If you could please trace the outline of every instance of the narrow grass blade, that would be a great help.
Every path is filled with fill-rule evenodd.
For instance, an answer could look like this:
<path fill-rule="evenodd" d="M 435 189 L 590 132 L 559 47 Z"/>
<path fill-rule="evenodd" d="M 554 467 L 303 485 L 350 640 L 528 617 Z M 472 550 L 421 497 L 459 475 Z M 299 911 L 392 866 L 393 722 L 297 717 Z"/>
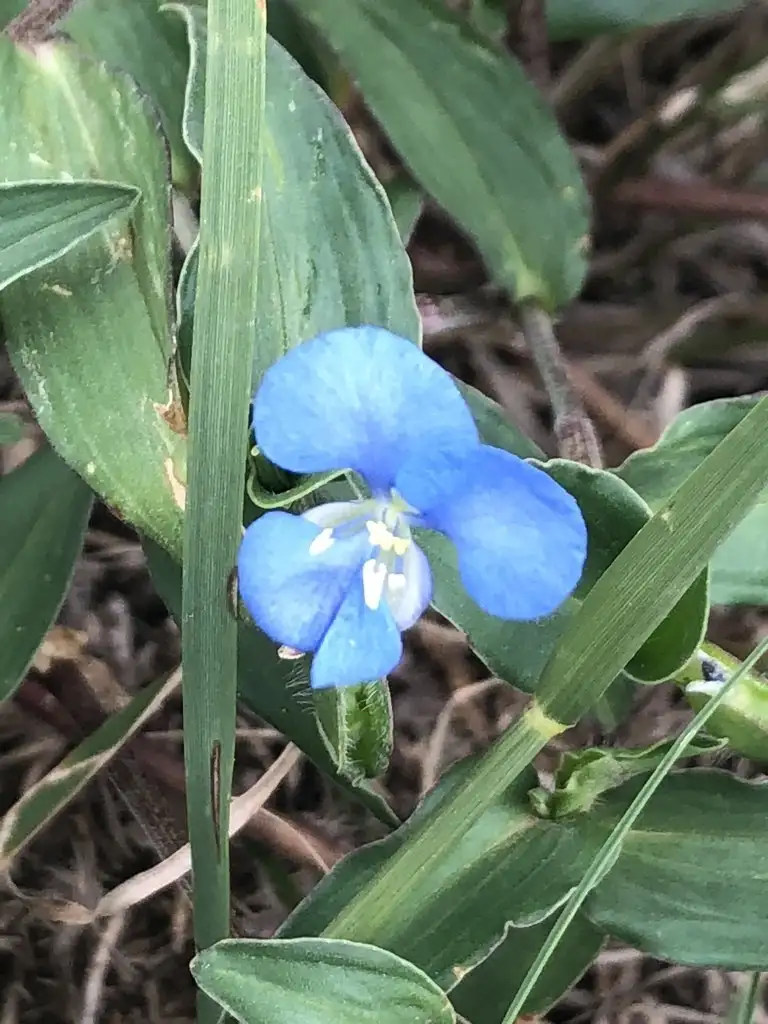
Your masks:
<path fill-rule="evenodd" d="M 228 829 L 234 748 L 237 663 L 237 625 L 227 606 L 227 578 L 235 562 L 240 537 L 257 284 L 252 255 L 258 251 L 261 215 L 261 140 L 264 104 L 265 9 L 263 0 L 211 0 L 208 6 L 210 43 L 207 54 L 207 99 L 204 123 L 204 145 L 207 156 L 202 192 L 199 273 L 193 345 L 189 423 L 190 458 L 184 540 L 184 572 L 182 602 L 182 640 L 188 820 L 193 865 L 195 940 L 202 950 L 228 935 L 230 924 Z M 218 1021 L 218 1007 L 201 994 L 198 1006 L 199 1021 Z"/>

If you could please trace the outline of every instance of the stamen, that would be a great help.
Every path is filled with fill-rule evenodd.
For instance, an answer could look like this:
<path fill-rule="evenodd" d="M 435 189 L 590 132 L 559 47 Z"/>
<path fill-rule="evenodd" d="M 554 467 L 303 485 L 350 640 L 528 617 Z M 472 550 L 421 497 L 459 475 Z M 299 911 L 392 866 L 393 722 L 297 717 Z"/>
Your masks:
<path fill-rule="evenodd" d="M 410 546 L 412 540 L 408 537 L 393 537 L 393 545 L 392 545 L 394 553 L 399 557 L 403 557 Z"/>
<path fill-rule="evenodd" d="M 372 546 L 387 552 L 392 549 L 395 538 L 384 522 L 373 520 L 368 520 L 365 525 L 368 530 L 370 542 Z"/>
<path fill-rule="evenodd" d="M 314 538 L 309 547 L 309 555 L 316 556 L 322 554 L 330 548 L 334 543 L 333 530 L 330 528 L 325 528 Z"/>
<path fill-rule="evenodd" d="M 381 602 L 385 582 L 387 578 L 387 569 L 384 564 L 373 559 L 369 559 L 363 565 L 362 570 L 363 592 L 365 604 L 371 610 L 377 610 Z"/>

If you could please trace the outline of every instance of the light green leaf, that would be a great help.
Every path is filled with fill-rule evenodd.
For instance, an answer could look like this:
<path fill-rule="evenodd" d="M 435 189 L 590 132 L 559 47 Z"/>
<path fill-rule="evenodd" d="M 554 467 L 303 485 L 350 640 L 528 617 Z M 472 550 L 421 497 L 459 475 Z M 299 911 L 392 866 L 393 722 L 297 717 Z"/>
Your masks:
<path fill-rule="evenodd" d="M 267 39 L 267 76 L 270 83 L 265 111 L 264 216 L 258 259 L 253 261 L 260 280 L 254 335 L 254 388 L 265 370 L 290 348 L 328 329 L 368 322 L 386 327 L 403 337 L 420 338 L 420 324 L 413 297 L 411 271 L 383 190 L 365 161 L 340 113 L 277 42 Z M 185 137 L 191 150 L 199 159 L 202 154 L 202 115 L 205 91 L 204 64 L 207 34 L 204 8 L 173 4 L 172 8 L 185 16 L 190 41 L 192 68 L 185 118 Z M 183 365 L 188 368 L 189 354 L 183 347 L 189 331 L 181 331 Z M 194 274 L 187 274 L 187 288 L 194 288 Z M 193 309 L 194 300 L 182 299 L 187 310 Z"/>
<path fill-rule="evenodd" d="M 181 132 L 184 93 L 188 70 L 188 52 L 183 28 L 173 16 L 162 9 L 158 0 L 131 0 L 130 4 L 119 0 L 78 0 L 60 27 L 73 38 L 82 50 L 105 62 L 109 67 L 127 72 L 156 106 L 171 151 L 174 182 L 182 189 L 189 190 L 196 187 L 197 169 L 183 142 Z"/>
<path fill-rule="evenodd" d="M 758 399 L 753 397 L 715 400 L 695 406 L 681 413 L 667 429 L 655 446 L 632 454 L 616 472 L 638 492 L 654 509 L 660 506 L 714 448 L 754 407 Z M 711 599 L 713 604 L 730 604 L 745 603 L 768 604 L 768 489 L 761 499 L 717 551 L 711 563 Z"/>
<path fill-rule="evenodd" d="M 728 693 L 707 721 L 707 730 L 713 737 L 722 737 L 732 750 L 761 764 L 768 764 L 768 680 L 754 670 L 728 689 Z M 739 660 L 711 644 L 705 644 L 705 656 L 700 656 L 689 668 L 693 679 L 685 685 L 684 692 L 688 703 L 697 711 L 707 704 L 725 685 L 728 678 L 741 666 Z"/>
<path fill-rule="evenodd" d="M 197 956 L 192 962 L 191 970 L 197 984 L 242 1024 L 351 1024 L 453 1024 L 455 1018 L 449 1002 L 441 991 L 417 969 L 401 958 L 376 947 L 339 940 L 303 939 L 299 940 L 226 940 Z"/>
<path fill-rule="evenodd" d="M 455 1010 L 473 1024 L 501 1024 L 512 996 L 517 990 L 552 927 L 553 919 L 549 918 L 528 928 L 510 928 L 498 947 L 451 990 L 450 997 Z M 593 963 L 607 937 L 580 914 L 569 928 L 523 1007 L 524 1014 L 539 1014 L 550 1008 Z"/>
<path fill-rule="evenodd" d="M 21 681 L 43 637 L 54 621 L 69 586 L 82 545 L 91 507 L 92 492 L 82 481 L 47 445 L 28 459 L 0 482 L 0 604 L 0 700 L 7 699 Z"/>
<path fill-rule="evenodd" d="M 0 185 L 0 290 L 30 271 L 49 264 L 103 227 L 117 215 L 130 212 L 139 197 L 138 190 L 129 186 L 94 181 L 90 182 L 32 182 Z"/>
<path fill-rule="evenodd" d="M 423 873 L 407 904 L 385 930 L 377 932 L 376 942 L 415 963 L 447 991 L 500 941 L 508 921 L 523 926 L 545 918 L 565 897 L 589 861 L 587 855 L 575 844 L 568 828 L 534 817 L 526 794 L 536 785 L 536 777 L 531 768 L 494 804 L 453 848 L 442 850 L 429 872 Z M 310 894 L 281 928 L 280 936 L 316 935 L 333 926 L 333 921 L 354 894 L 362 890 L 387 861 L 395 855 L 409 837 L 415 837 L 426 820 L 435 818 L 469 773 L 471 759 L 452 768 L 399 831 L 346 857 Z"/>
<path fill-rule="evenodd" d="M 746 0 L 641 0 L 577 0 L 549 0 L 547 8 L 550 36 L 553 40 L 581 39 L 612 32 L 626 33 L 641 28 L 688 18 L 705 17 L 737 10 L 746 6 Z M 494 0 L 499 5 L 502 0 Z"/>
<path fill-rule="evenodd" d="M 673 774 L 666 779 L 627 838 L 616 865 L 588 898 L 583 911 L 595 925 L 650 954 L 679 963 L 738 970 L 763 969 L 768 962 L 768 863 L 765 856 L 765 823 L 768 812 L 768 786 L 761 782 L 747 782 L 723 771 L 700 769 Z M 639 777 L 607 795 L 580 826 L 586 842 L 603 841 L 645 780 Z"/>
<path fill-rule="evenodd" d="M 474 238 L 494 277 L 520 300 L 533 297 L 551 309 L 575 296 L 583 280 L 587 225 L 587 197 L 576 163 L 547 105 L 516 62 L 475 32 L 440 0 L 295 0 L 294 7 L 330 42 L 417 182 Z"/>
<path fill-rule="evenodd" d="M 0 870 L 7 871 L 12 861 L 40 830 L 58 813 L 105 767 L 124 745 L 162 705 L 178 686 L 181 673 L 177 671 L 167 679 L 161 679 L 143 689 L 123 708 L 113 714 L 96 730 L 41 779 L 28 789 L 0 820 Z"/>
<path fill-rule="evenodd" d="M 78 55 L 73 46 L 56 40 L 26 51 L 0 38 L 0 133 L 11 142 L 0 154 L 0 180 L 10 182 L 42 177 L 53 182 L 94 176 L 140 190 L 142 197 L 130 219 L 105 227 L 59 260 L 24 277 L 1 292 L 0 305 L 10 356 L 43 428 L 59 452 L 119 514 L 176 553 L 180 550 L 183 489 L 175 477 L 173 462 L 182 441 L 166 423 L 168 395 L 166 364 L 171 352 L 168 242 L 169 191 L 167 157 L 154 112 L 128 79 Z"/>

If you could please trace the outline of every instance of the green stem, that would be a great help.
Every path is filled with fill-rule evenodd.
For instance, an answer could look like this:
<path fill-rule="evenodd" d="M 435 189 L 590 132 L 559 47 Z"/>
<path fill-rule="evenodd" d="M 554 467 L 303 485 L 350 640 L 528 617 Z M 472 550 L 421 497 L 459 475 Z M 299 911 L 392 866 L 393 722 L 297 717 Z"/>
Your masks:
<path fill-rule="evenodd" d="M 738 669 L 730 677 L 724 688 L 703 707 L 671 746 L 638 794 L 622 816 L 614 830 L 600 849 L 570 897 L 520 987 L 501 1024 L 515 1024 L 526 1002 L 538 979 L 591 890 L 616 859 L 622 843 L 655 792 L 693 739 L 727 695 L 730 689 L 739 682 L 768 650 L 767 636 Z"/>
<path fill-rule="evenodd" d="M 554 418 L 554 431 L 558 445 L 558 452 L 561 456 L 595 468 L 600 468 L 603 463 L 601 447 L 593 424 L 571 384 L 565 359 L 561 351 L 550 316 L 535 302 L 525 302 L 519 306 L 519 315 L 523 333 L 532 359 L 536 366 L 550 402 Z"/>

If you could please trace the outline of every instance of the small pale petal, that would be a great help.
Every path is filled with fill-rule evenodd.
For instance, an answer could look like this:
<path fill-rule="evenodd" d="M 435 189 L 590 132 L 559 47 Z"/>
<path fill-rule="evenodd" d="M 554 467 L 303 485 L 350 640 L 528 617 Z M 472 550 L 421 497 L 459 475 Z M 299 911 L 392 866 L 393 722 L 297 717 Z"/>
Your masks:
<path fill-rule="evenodd" d="M 339 686 L 353 685 L 374 680 L 385 675 L 397 666 L 402 655 L 402 643 L 399 630 L 384 600 L 375 611 L 367 606 L 363 596 L 362 575 L 358 576 L 349 588 L 312 661 L 310 679 L 312 687 L 317 689 Z"/>
<path fill-rule="evenodd" d="M 330 331 L 293 348 L 267 371 L 254 399 L 253 420 L 256 441 L 263 453 L 278 466 L 301 474 L 346 468 L 361 472 L 375 492 L 388 492 L 398 468 L 411 453 L 440 446 L 445 450 L 462 450 L 477 443 L 478 435 L 471 414 L 450 375 L 412 343 L 378 326 L 363 326 Z"/>
<path fill-rule="evenodd" d="M 432 596 L 432 577 L 428 561 L 422 550 L 412 541 L 403 557 L 402 573 L 392 574 L 387 579 L 386 598 L 398 628 L 403 631 L 414 625 L 422 615 L 428 606 Z"/>
<path fill-rule="evenodd" d="M 489 614 L 513 620 L 535 619 L 552 613 L 575 589 L 583 569 L 587 546 L 587 530 L 576 500 L 546 473 L 503 450 L 483 445 L 462 458 L 441 453 L 409 461 L 398 476 L 397 490 L 423 514 L 424 524 L 449 536 L 457 548 L 461 578 L 469 595 Z"/>
<path fill-rule="evenodd" d="M 322 531 L 320 527 L 304 518 L 281 511 L 273 511 L 262 516 L 247 528 L 238 553 L 238 586 L 243 601 L 255 623 L 276 642 L 306 653 L 317 648 L 353 581 L 357 577 L 368 550 L 367 534 L 337 541 L 319 553 L 312 554 L 311 549 Z"/>

